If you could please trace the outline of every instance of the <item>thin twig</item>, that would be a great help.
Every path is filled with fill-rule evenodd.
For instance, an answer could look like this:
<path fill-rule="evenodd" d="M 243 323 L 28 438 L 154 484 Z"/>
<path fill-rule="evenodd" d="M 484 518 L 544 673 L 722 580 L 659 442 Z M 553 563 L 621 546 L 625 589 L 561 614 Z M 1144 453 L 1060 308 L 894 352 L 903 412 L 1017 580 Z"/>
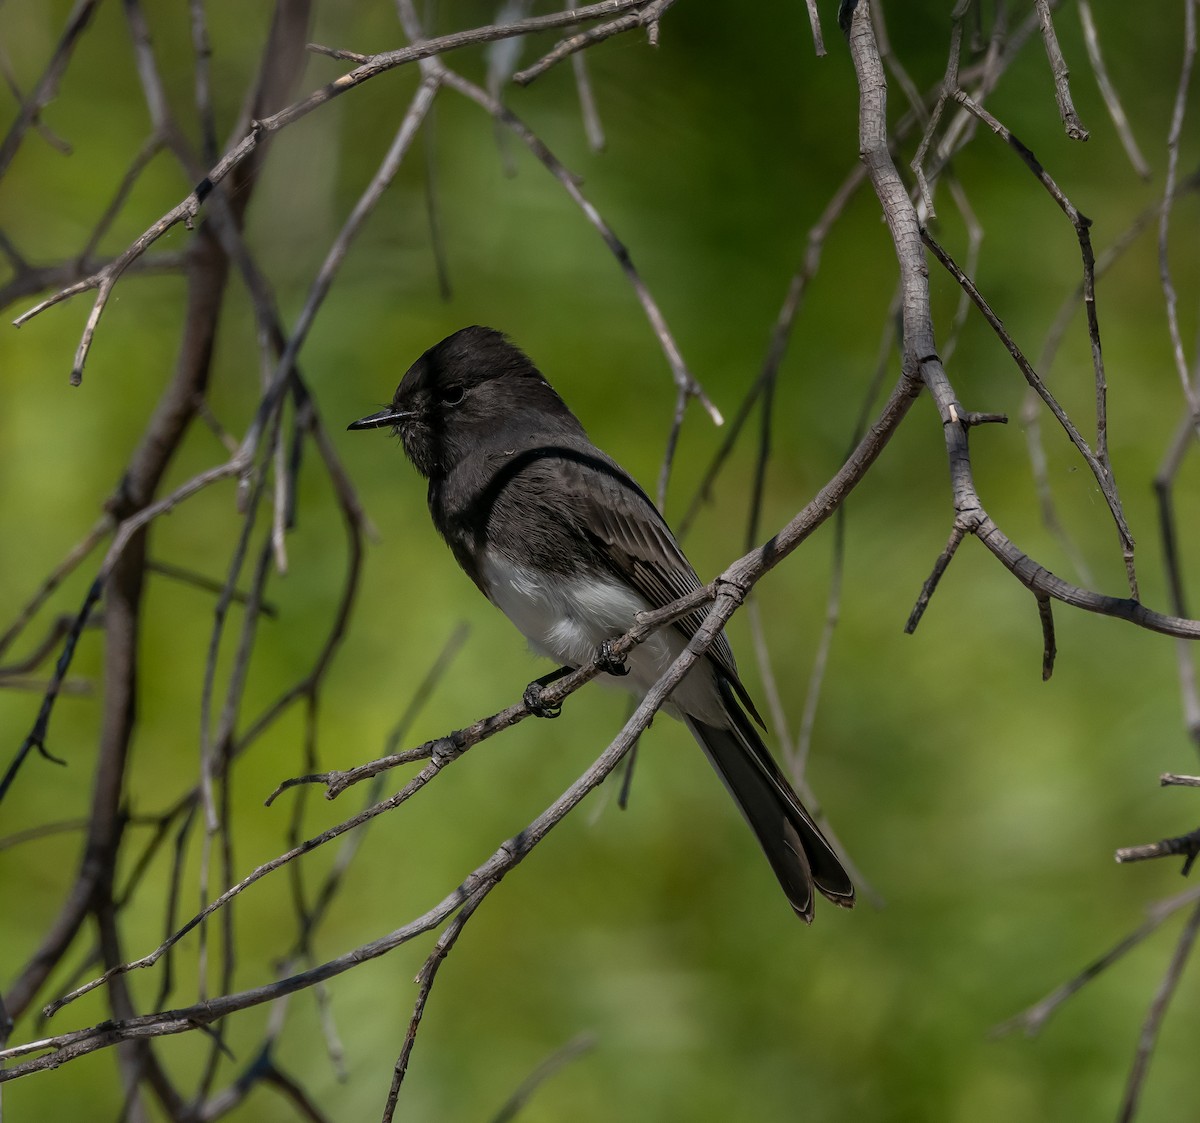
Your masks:
<path fill-rule="evenodd" d="M 791 278 L 773 328 L 766 355 L 758 377 L 744 397 L 732 421 L 726 426 L 722 443 L 710 462 L 694 495 L 683 515 L 675 524 L 679 537 L 686 536 L 701 508 L 709 499 L 716 479 L 727 460 L 765 386 L 775 378 L 786 353 L 791 334 L 809 285 L 819 270 L 823 249 L 830 232 L 866 179 L 866 170 L 859 164 L 845 178 L 831 197 L 817 221 L 809 230 L 803 262 Z"/>
<path fill-rule="evenodd" d="M 1200 776 L 1184 775 L 1172 773 L 1164 773 L 1160 778 L 1160 783 L 1164 786 L 1177 786 L 1200 787 Z"/>
<path fill-rule="evenodd" d="M 1119 97 L 1107 71 L 1100 46 L 1099 39 L 1089 0 L 1076 0 L 1083 32 L 1085 44 L 1096 81 L 1117 134 L 1136 173 L 1143 179 L 1148 181 L 1153 173 L 1140 151 Z"/>
<path fill-rule="evenodd" d="M 739 584 L 723 583 L 704 622 L 661 679 L 647 693 L 626 724 L 593 765 L 523 831 L 506 842 L 485 862 L 474 870 L 458 888 L 422 916 L 380 938 L 307 971 L 242 992 L 225 994 L 186 1008 L 106 1022 L 95 1027 L 0 1050 L 0 1063 L 47 1050 L 42 1056 L 0 1069 L 0 1083 L 52 1067 L 127 1040 L 172 1035 L 211 1025 L 232 1013 L 271 1001 L 326 980 L 387 953 L 443 923 L 476 894 L 485 895 L 612 772 L 684 676 L 709 647 L 745 597 Z M 108 972 L 110 979 L 123 970 L 147 964 L 139 960 Z M 99 985 L 99 980 L 71 993 L 71 999 Z M 61 1007 L 61 1000 L 49 1009 Z"/>
<path fill-rule="evenodd" d="M 1183 396 L 1196 431 L 1200 435 L 1200 392 L 1193 384 L 1184 350 L 1177 312 L 1178 298 L 1173 282 L 1168 253 L 1170 224 L 1176 192 L 1180 149 L 1190 87 L 1197 51 L 1197 21 L 1195 0 L 1184 0 L 1184 52 L 1167 145 L 1168 160 L 1162 207 L 1159 216 L 1159 269 L 1173 357 Z"/>
<path fill-rule="evenodd" d="M 1166 1011 L 1173 997 L 1200 930 L 1200 904 L 1197 905 L 1187 921 L 1143 1023 L 1134 1060 L 1118 1117 L 1119 1123 L 1129 1123 L 1136 1116 L 1145 1079 Z"/>
<path fill-rule="evenodd" d="M 645 0 L 606 0 L 606 2 L 550 16 L 537 17 L 504 27 L 494 25 L 451 34 L 366 58 L 353 70 L 277 112 L 251 122 L 247 134 L 220 159 L 189 195 L 136 238 L 117 258 L 92 275 L 57 292 L 21 315 L 13 322 L 18 326 L 69 297 L 94 289 L 98 292 L 77 348 L 71 374 L 71 383 L 78 385 L 99 322 L 115 283 L 129 266 L 177 224 L 192 225 L 207 197 L 240 165 L 255 154 L 269 136 L 351 89 L 395 68 L 448 51 L 552 27 L 566 26 L 635 6 Z M 0 147 L 0 173 L 10 158 L 7 139 Z M 90 11 L 96 2 L 79 4 L 79 8 Z"/>
<path fill-rule="evenodd" d="M 606 138 L 584 54 L 577 54 L 572 57 L 572 69 L 579 101 L 585 134 L 590 148 L 593 152 L 603 152 L 606 146 Z"/>
<path fill-rule="evenodd" d="M 827 53 L 823 38 L 819 11 L 816 0 L 806 0 L 806 6 L 813 38 L 814 52 L 817 57 L 824 57 Z"/>
<path fill-rule="evenodd" d="M 65 30 L 60 37 L 51 59 L 41 77 L 33 89 L 23 100 L 17 115 L 0 145 L 0 179 L 5 175 L 29 127 L 36 121 L 42 109 L 52 101 L 78 42 L 99 5 L 99 0 L 78 0 L 67 18 Z"/>
<path fill-rule="evenodd" d="M 72 548 L 62 562 L 53 568 L 30 599 L 24 605 L 13 622 L 0 638 L 0 658 L 4 654 L 54 592 L 60 587 L 63 582 L 112 530 L 114 520 L 106 512 L 91 528 L 81 541 Z"/>
<path fill-rule="evenodd" d="M 923 221 L 928 223 L 937 219 L 932 191 L 926 177 L 925 166 L 929 149 L 936 135 L 945 107 L 958 87 L 964 15 L 970 6 L 969 0 L 958 0 L 951 14 L 951 33 L 946 70 L 933 108 L 928 117 L 923 135 L 910 165 L 916 177 L 920 200 L 924 210 Z"/>
<path fill-rule="evenodd" d="M 634 265 L 628 250 L 593 205 L 583 194 L 574 176 L 558 160 L 539 137 L 522 121 L 480 87 L 448 68 L 438 71 L 443 82 L 480 106 L 515 133 L 561 185 L 599 234 L 620 265 L 637 296 L 668 361 L 679 393 L 696 398 L 717 426 L 723 423 L 722 416 L 688 368 L 662 313 Z"/>
<path fill-rule="evenodd" d="M 1117 529 L 1127 561 L 1132 559 L 1133 538 L 1127 524 L 1111 470 L 1098 452 L 1093 451 L 1004 326 L 1002 320 L 993 310 L 973 282 L 928 232 L 922 228 L 921 237 L 943 266 L 970 297 L 1020 369 L 1028 384 L 1048 408 L 1089 467 L 1104 496 Z"/>
<path fill-rule="evenodd" d="M 1060 114 L 1068 136 L 1075 140 L 1086 141 L 1089 135 L 1079 119 L 1072 102 L 1069 86 L 1069 70 L 1059 45 L 1053 25 L 1049 0 L 1034 0 L 1041 28 L 1046 52 L 1051 66 L 1055 87 L 1055 94 Z"/>
<path fill-rule="evenodd" d="M 536 63 L 513 75 L 513 81 L 525 87 L 567 57 L 636 27 L 646 27 L 651 45 L 656 45 L 658 19 L 674 4 L 675 0 L 638 0 L 638 4 L 630 6 L 637 9 L 608 22 L 562 40 L 548 53 Z"/>
<path fill-rule="evenodd" d="M 596 1037 L 590 1033 L 581 1033 L 556 1050 L 536 1067 L 492 1118 L 489 1123 L 509 1123 L 518 1116 L 540 1085 L 567 1065 L 596 1046 Z"/>
<path fill-rule="evenodd" d="M 466 900 L 436 942 L 433 949 L 417 975 L 418 993 L 402 1047 L 394 1067 L 392 1079 L 382 1116 L 382 1123 L 392 1123 L 399 1095 L 426 1006 L 439 969 L 452 949 L 463 929 L 492 886 L 486 882 L 475 894 Z"/>
<path fill-rule="evenodd" d="M 1114 855 L 1118 863 L 1127 863 L 1183 855 L 1185 860 L 1182 872 L 1186 875 L 1196 858 L 1200 853 L 1200 828 L 1185 834 L 1153 843 L 1119 848 Z"/>
<path fill-rule="evenodd" d="M 991 1032 L 993 1036 L 1001 1036 L 1018 1030 L 1030 1037 L 1037 1035 L 1049 1019 L 1067 1000 L 1156 931 L 1168 919 L 1182 908 L 1200 900 L 1200 887 L 1194 887 L 1149 907 L 1146 921 L 1096 960 L 1083 969 L 1080 973 L 1022 1012 L 995 1026 Z"/>

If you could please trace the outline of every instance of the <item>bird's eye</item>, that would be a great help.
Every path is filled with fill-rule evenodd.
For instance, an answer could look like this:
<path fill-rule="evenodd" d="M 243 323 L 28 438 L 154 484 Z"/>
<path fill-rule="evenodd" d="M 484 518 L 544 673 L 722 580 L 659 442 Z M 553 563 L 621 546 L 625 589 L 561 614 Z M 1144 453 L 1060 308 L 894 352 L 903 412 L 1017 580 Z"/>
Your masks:
<path fill-rule="evenodd" d="M 455 405 L 461 402 L 464 396 L 465 391 L 463 385 L 459 384 L 448 384 L 450 385 L 439 386 L 435 391 L 435 396 L 439 402 L 449 405 Z"/>

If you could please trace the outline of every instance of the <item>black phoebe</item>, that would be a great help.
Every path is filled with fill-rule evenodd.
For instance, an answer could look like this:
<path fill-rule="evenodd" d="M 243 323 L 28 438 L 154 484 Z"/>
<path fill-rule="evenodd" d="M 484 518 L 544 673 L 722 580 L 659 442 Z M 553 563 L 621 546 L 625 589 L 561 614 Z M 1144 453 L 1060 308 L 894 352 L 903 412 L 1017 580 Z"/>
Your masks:
<path fill-rule="evenodd" d="M 428 481 L 428 502 L 434 524 L 473 583 L 519 628 L 535 651 L 571 668 L 592 662 L 605 642 L 626 633 L 639 611 L 661 607 L 701 586 L 663 517 L 635 481 L 614 461 L 591 443 L 580 423 L 527 356 L 494 329 L 476 326 L 458 331 L 424 353 L 403 376 L 389 408 L 350 424 L 350 430 L 390 426 L 400 437 L 410 460 Z M 814 886 L 839 906 L 853 906 L 854 888 L 841 863 L 773 760 L 746 712 L 763 724 L 737 675 L 732 650 L 722 633 L 674 691 L 666 710 L 686 722 L 754 831 L 795 912 L 811 922 Z M 644 694 L 673 662 L 704 619 L 702 609 L 651 636 L 631 652 L 625 668 L 612 667 L 630 688 Z"/>

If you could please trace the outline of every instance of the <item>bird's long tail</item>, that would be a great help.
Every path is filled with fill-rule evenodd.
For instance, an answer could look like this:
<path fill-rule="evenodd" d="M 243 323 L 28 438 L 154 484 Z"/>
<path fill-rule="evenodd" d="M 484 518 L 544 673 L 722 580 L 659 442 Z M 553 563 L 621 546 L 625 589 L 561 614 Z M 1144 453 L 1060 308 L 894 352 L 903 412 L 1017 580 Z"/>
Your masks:
<path fill-rule="evenodd" d="M 836 904 L 852 908 L 855 897 L 853 885 L 835 852 L 799 800 L 750 721 L 733 696 L 727 684 L 720 683 L 731 725 L 719 728 L 685 715 L 685 722 L 705 752 L 755 834 L 795 912 L 807 922 L 813 921 L 814 887 Z"/>

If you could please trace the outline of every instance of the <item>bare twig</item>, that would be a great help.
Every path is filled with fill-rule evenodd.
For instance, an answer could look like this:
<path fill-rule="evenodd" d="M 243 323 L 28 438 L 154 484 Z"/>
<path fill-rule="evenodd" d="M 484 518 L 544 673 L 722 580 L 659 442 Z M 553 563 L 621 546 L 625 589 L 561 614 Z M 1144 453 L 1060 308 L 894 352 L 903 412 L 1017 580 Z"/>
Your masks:
<path fill-rule="evenodd" d="M 358 85 L 402 65 L 477 43 L 489 42 L 548 27 L 565 26 L 640 3 L 644 0 L 609 0 L 605 3 L 549 17 L 539 17 L 506 27 L 493 26 L 457 33 L 368 57 L 354 70 L 294 103 L 263 118 L 253 120 L 246 135 L 217 162 L 194 190 L 129 245 L 117 258 L 89 277 L 62 290 L 25 312 L 13 322 L 19 326 L 59 302 L 85 291 L 98 290 L 77 348 L 71 374 L 71 384 L 79 384 L 95 331 L 115 284 L 128 267 L 177 224 L 191 225 L 210 193 L 247 159 L 254 155 L 269 136 Z M 4 168 L 10 155 L 6 143 L 0 147 L 0 171 Z M 94 1 L 78 5 L 90 14 Z"/>
<path fill-rule="evenodd" d="M 924 209 L 924 221 L 930 222 L 937 218 L 933 195 L 925 173 L 926 160 L 946 105 L 959 87 L 959 71 L 963 29 L 963 18 L 970 5 L 969 0 L 958 0 L 951 14 L 951 33 L 946 71 L 936 101 L 926 123 L 924 133 L 910 165 L 916 177 L 921 202 Z"/>
<path fill-rule="evenodd" d="M 224 583 L 219 582 L 184 567 L 161 561 L 149 560 L 146 565 L 147 570 L 187 585 L 215 594 L 221 594 L 225 587 Z M 254 606 L 259 614 L 272 619 L 278 617 L 278 612 L 274 605 L 261 601 Z M 230 598 L 234 603 L 248 605 L 250 600 L 249 593 L 234 589 Z"/>
<path fill-rule="evenodd" d="M 0 656 L 3 655 L 53 593 L 59 588 L 62 583 L 112 530 L 113 521 L 110 515 L 105 514 L 92 527 L 85 536 L 50 573 L 20 611 L 14 621 L 0 637 Z"/>
<path fill-rule="evenodd" d="M 1154 843 L 1120 848 L 1116 851 L 1115 858 L 1120 863 L 1125 863 L 1174 856 L 1183 855 L 1185 860 L 1182 872 L 1186 875 L 1200 852 L 1200 828 L 1182 835 Z"/>
<path fill-rule="evenodd" d="M 814 50 L 817 57 L 824 57 L 827 53 L 823 39 L 819 11 L 815 0 L 806 0 L 806 6 L 813 38 Z"/>
<path fill-rule="evenodd" d="M 560 41 L 554 49 L 533 65 L 513 75 L 513 81 L 520 85 L 527 85 L 569 56 L 629 30 L 639 27 L 646 27 L 651 46 L 656 45 L 658 19 L 674 4 L 676 0 L 638 0 L 638 4 L 630 6 L 639 9 Z"/>
<path fill-rule="evenodd" d="M 648 692 L 620 733 L 591 767 L 519 835 L 507 841 L 453 892 L 421 917 L 380 938 L 307 971 L 246 991 L 222 995 L 183 1009 L 111 1021 L 95 1027 L 0 1050 L 0 1062 L 40 1052 L 44 1055 L 0 1070 L 0 1082 L 52 1067 L 124 1041 L 172 1035 L 213 1024 L 232 1013 L 268 1002 L 326 980 L 384 954 L 441 924 L 478 894 L 481 899 L 590 793 L 611 773 L 682 678 L 713 641 L 744 598 L 738 585 L 723 583 L 704 622 L 660 681 Z M 72 998 L 97 984 L 73 992 Z"/>
<path fill-rule="evenodd" d="M 1158 503 L 1159 524 L 1163 547 L 1163 562 L 1166 574 L 1169 600 L 1173 611 L 1180 615 L 1187 615 L 1187 601 L 1185 597 L 1183 567 L 1175 524 L 1174 485 L 1186 449 L 1190 448 L 1195 438 L 1195 424 L 1192 417 L 1185 415 L 1178 426 L 1173 440 L 1155 476 L 1154 488 Z M 1190 645 L 1180 641 L 1176 645 L 1176 655 L 1186 730 L 1193 741 L 1200 746 L 1200 685 L 1197 680 L 1194 656 Z"/>
<path fill-rule="evenodd" d="M 0 146 L 0 179 L 4 176 L 29 127 L 37 120 L 42 109 L 52 101 L 78 42 L 99 5 L 99 0 L 77 0 L 67 19 L 65 28 L 52 57 L 36 86 L 23 101 L 16 117 Z"/>
<path fill-rule="evenodd" d="M 1117 529 L 1132 582 L 1133 539 L 1125 518 L 1106 452 L 1093 451 L 1006 329 L 1002 322 L 970 279 L 926 230 L 922 230 L 922 238 L 937 258 L 970 297 L 1017 364 L 1030 387 L 1049 409 L 1089 467 L 1105 498 Z M 1136 595 L 1136 583 L 1131 591 Z"/>
<path fill-rule="evenodd" d="M 1146 610 L 1136 599 L 1120 600 L 1073 587 L 1030 559 L 1014 545 L 987 514 L 975 489 L 967 440 L 969 413 L 960 406 L 935 347 L 929 304 L 928 282 L 919 243 L 923 235 L 913 206 L 901 182 L 888 149 L 885 110 L 885 84 L 865 2 L 860 1 L 853 13 L 849 38 L 860 91 L 861 150 L 895 243 L 903 285 L 903 346 L 906 370 L 918 372 L 932 394 L 942 419 L 957 517 L 1032 592 L 1039 603 L 1047 597 L 1091 611 L 1122 617 L 1171 634 L 1200 636 L 1200 623 Z M 1114 503 L 1114 519 L 1121 530 L 1128 572 L 1132 578 L 1132 543 L 1118 505 Z M 1022 145 L 1020 150 L 1065 211 L 1070 205 Z M 1102 467 L 1099 479 L 1111 482 L 1111 474 Z M 1093 334 L 1094 350 L 1098 345 L 1098 335 Z M 960 92 L 957 100 L 970 101 Z"/>
<path fill-rule="evenodd" d="M 539 1086 L 565 1066 L 594 1047 L 597 1039 L 590 1033 L 581 1033 L 556 1050 L 536 1067 L 492 1118 L 490 1123 L 511 1123 L 529 1101 Z"/>
<path fill-rule="evenodd" d="M 1136 1115 L 1145 1079 L 1163 1020 L 1200 931 L 1200 904 L 1196 905 L 1187 921 L 1166 971 L 1151 1004 L 1142 1027 L 1133 1064 L 1118 1117 L 1119 1123 L 1129 1123 Z"/>
<path fill-rule="evenodd" d="M 466 924 L 491 887 L 486 882 L 474 895 L 467 899 L 436 942 L 433 949 L 417 975 L 418 993 L 402 1047 L 394 1067 L 392 1080 L 382 1116 L 383 1123 L 391 1123 L 427 1002 L 440 967 L 450 952 Z"/>
<path fill-rule="evenodd" d="M 1150 907 L 1146 921 L 1073 978 L 1030 1007 L 995 1027 L 991 1032 L 996 1037 L 1019 1030 L 1032 1037 L 1039 1033 L 1049 1019 L 1067 1000 L 1156 931 L 1168 919 L 1182 908 L 1200 900 L 1200 887 L 1194 887 Z"/>
<path fill-rule="evenodd" d="M 589 146 L 593 152 L 602 152 L 606 146 L 605 134 L 594 92 L 589 76 L 584 54 L 577 54 L 572 57 L 572 68 L 580 104 L 582 119 Z"/>
<path fill-rule="evenodd" d="M 758 377 L 739 405 L 737 414 L 726 428 L 723 441 L 711 461 L 694 496 L 676 526 L 681 539 L 687 534 L 704 503 L 708 501 L 716 479 L 731 452 L 764 388 L 774 380 L 785 356 L 791 333 L 809 285 L 819 269 L 823 249 L 830 232 L 866 179 L 865 169 L 860 165 L 850 172 L 830 199 L 821 215 L 808 232 L 806 250 L 801 267 L 793 274 L 774 324 L 765 359 Z"/>
<path fill-rule="evenodd" d="M 555 178 L 583 212 L 588 221 L 597 231 L 624 271 L 639 300 L 669 363 L 679 394 L 698 399 L 715 424 L 723 424 L 721 413 L 709 399 L 688 368 L 660 309 L 632 262 L 629 252 L 597 210 L 585 197 L 575 179 L 550 151 L 537 135 L 509 110 L 487 94 L 485 90 L 445 67 L 440 73 L 443 82 L 480 106 L 515 133 Z"/>
<path fill-rule="evenodd" d="M 1062 120 L 1068 136 L 1075 140 L 1086 141 L 1089 135 L 1079 119 L 1072 102 L 1069 86 L 1069 71 L 1054 30 L 1049 0 L 1034 0 L 1039 19 L 1046 51 L 1051 66 L 1055 87 L 1055 94 Z"/>
<path fill-rule="evenodd" d="M 1160 778 L 1160 783 L 1164 786 L 1179 786 L 1200 787 L 1200 777 L 1170 773 L 1164 773 Z"/>
<path fill-rule="evenodd" d="M 1093 15 L 1090 0 L 1076 0 L 1090 63 L 1111 120 L 1135 172 L 1145 180 L 1150 180 L 1152 173 L 1138 146 L 1118 95 L 1105 66 Z"/>
<path fill-rule="evenodd" d="M 1184 53 L 1167 146 L 1168 160 L 1162 207 L 1159 216 L 1159 266 L 1173 356 L 1183 395 L 1196 430 L 1200 435 L 1200 391 L 1193 385 L 1184 351 L 1177 310 L 1178 298 L 1173 282 L 1168 253 L 1170 223 L 1176 192 L 1179 155 L 1188 97 L 1197 50 L 1197 6 L 1194 0 L 1184 2 Z"/>

